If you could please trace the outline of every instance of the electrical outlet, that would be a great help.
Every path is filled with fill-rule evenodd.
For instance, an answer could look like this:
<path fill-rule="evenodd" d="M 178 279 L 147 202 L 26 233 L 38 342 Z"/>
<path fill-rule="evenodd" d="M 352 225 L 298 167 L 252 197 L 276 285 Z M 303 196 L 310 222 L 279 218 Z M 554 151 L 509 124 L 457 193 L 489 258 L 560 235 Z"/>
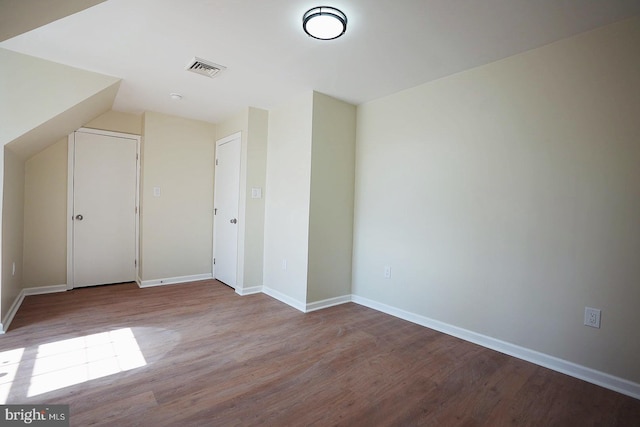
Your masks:
<path fill-rule="evenodd" d="M 584 321 L 584 325 L 596 328 L 600 328 L 601 309 L 598 309 L 589 307 L 585 307 Z"/>
<path fill-rule="evenodd" d="M 391 267 L 389 266 L 385 266 L 384 269 L 384 278 L 386 279 L 390 279 L 391 277 Z"/>
<path fill-rule="evenodd" d="M 282 261 L 282 270 L 287 270 L 287 261 L 288 260 L 284 259 Z"/>

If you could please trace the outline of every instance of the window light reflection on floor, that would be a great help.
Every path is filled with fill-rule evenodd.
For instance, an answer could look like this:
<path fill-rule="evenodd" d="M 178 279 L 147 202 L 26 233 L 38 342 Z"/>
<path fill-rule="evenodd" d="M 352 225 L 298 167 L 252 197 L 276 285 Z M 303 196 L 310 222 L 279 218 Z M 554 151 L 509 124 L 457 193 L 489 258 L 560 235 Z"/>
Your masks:
<path fill-rule="evenodd" d="M 17 349 L 0 352 L 0 404 L 6 404 L 12 385 L 14 381 L 24 352 L 24 348 L 19 348 Z"/>
<path fill-rule="evenodd" d="M 130 327 L 116 330 L 39 345 L 27 396 L 29 397 L 99 378 L 141 367 L 147 364 Z"/>

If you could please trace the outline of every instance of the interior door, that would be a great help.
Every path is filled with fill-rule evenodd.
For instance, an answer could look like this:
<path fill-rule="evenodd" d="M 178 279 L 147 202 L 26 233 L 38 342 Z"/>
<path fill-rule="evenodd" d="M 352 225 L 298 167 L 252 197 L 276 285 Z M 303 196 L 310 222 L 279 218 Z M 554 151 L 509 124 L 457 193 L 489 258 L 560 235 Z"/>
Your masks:
<path fill-rule="evenodd" d="M 221 140 L 216 143 L 214 210 L 214 263 L 213 270 L 214 278 L 234 288 L 236 287 L 238 258 L 238 223 L 239 201 L 241 140 L 240 133 Z"/>
<path fill-rule="evenodd" d="M 73 196 L 72 226 L 73 230 L 73 254 L 72 258 L 73 278 L 73 287 L 78 287 L 134 281 L 136 277 L 136 252 L 137 140 L 77 131 L 74 135 Z"/>

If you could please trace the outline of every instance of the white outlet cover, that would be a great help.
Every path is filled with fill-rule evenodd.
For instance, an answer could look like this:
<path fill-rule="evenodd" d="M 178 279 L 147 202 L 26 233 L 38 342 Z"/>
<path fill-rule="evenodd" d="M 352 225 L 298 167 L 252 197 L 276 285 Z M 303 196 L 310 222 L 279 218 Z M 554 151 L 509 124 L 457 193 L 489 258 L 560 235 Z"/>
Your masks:
<path fill-rule="evenodd" d="M 585 307 L 584 320 L 584 325 L 596 328 L 600 328 L 601 310 L 599 309 L 589 307 Z"/>
<path fill-rule="evenodd" d="M 159 187 L 153 187 L 153 196 L 156 197 L 160 197 L 161 195 L 161 188 Z"/>
<path fill-rule="evenodd" d="M 390 279 L 391 277 L 391 267 L 389 266 L 385 266 L 384 269 L 384 275 L 385 279 Z"/>

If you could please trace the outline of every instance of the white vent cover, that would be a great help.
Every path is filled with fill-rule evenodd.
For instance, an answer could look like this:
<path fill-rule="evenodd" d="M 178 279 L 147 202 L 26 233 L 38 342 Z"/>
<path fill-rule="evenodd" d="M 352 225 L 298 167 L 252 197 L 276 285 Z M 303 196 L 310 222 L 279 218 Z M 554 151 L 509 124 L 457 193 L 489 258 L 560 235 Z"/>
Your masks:
<path fill-rule="evenodd" d="M 194 57 L 187 65 L 185 68 L 186 70 L 212 78 L 222 71 L 227 68 L 223 66 L 197 57 Z"/>

